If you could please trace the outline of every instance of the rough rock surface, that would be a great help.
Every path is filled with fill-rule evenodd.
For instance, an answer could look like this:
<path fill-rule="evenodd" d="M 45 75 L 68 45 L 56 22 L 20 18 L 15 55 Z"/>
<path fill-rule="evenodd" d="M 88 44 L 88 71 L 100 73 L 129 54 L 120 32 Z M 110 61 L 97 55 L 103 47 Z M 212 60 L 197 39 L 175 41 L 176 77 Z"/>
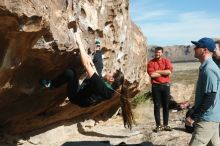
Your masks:
<path fill-rule="evenodd" d="M 148 101 L 137 106 L 133 111 L 135 116 L 136 124 L 132 130 L 126 129 L 123 126 L 121 117 L 116 114 L 111 118 L 105 121 L 100 120 L 96 119 L 98 123 L 93 120 L 79 119 L 75 119 L 56 124 L 47 129 L 40 129 L 36 131 L 32 132 L 27 135 L 23 134 L 19 134 L 18 136 L 4 135 L 0 134 L 0 144 L 3 146 L 13 145 L 32 146 L 36 145 L 43 146 L 51 145 L 54 146 L 71 146 L 75 145 L 80 146 L 100 146 L 119 145 L 136 146 L 151 146 L 155 145 L 168 146 L 184 146 L 188 145 L 190 140 L 191 134 L 185 132 L 184 127 L 183 121 L 186 110 L 177 111 L 171 109 L 170 112 L 169 125 L 173 128 L 173 132 L 168 132 L 164 131 L 157 133 L 152 132 L 152 130 L 155 126 L 155 123 L 153 113 L 153 106 L 152 101 Z M 192 74 L 193 71 L 198 69 L 200 63 L 196 62 L 192 62 L 190 63 L 174 63 L 174 69 L 173 76 L 177 77 L 172 82 L 172 84 L 183 84 L 177 89 L 181 90 L 182 98 L 179 95 L 180 99 L 184 99 L 185 92 L 186 94 L 192 90 L 184 87 L 188 84 L 188 81 L 180 81 L 178 77 L 181 77 L 181 80 L 193 80 L 189 82 L 193 84 L 196 80 L 198 75 L 197 72 Z M 189 72 L 192 78 L 186 75 Z M 183 78 L 184 74 L 187 78 Z M 78 124 L 71 124 L 76 123 Z"/>
<path fill-rule="evenodd" d="M 171 90 L 170 88 L 171 92 L 172 100 L 173 100 L 178 103 L 187 102 L 185 101 L 190 101 L 190 97 L 191 99 L 194 92 L 195 84 L 191 84 L 185 85 L 181 83 L 175 83 L 171 85 Z"/>
<path fill-rule="evenodd" d="M 23 146 L 36 146 L 34 145 L 43 146 L 100 146 L 120 145 L 135 146 L 187 146 L 191 138 L 191 134 L 187 133 L 184 129 L 184 124 L 181 120 L 185 113 L 185 111 L 173 112 L 170 113 L 170 119 L 169 123 L 173 130 L 172 132 L 162 131 L 158 133 L 155 133 L 151 130 L 155 127 L 155 123 L 153 115 L 153 105 L 147 102 L 138 106 L 134 111 L 136 122 L 137 120 L 136 126 L 134 126 L 132 130 L 125 129 L 121 123 L 122 122 L 120 117 L 116 115 L 104 122 L 100 122 L 99 124 L 95 124 L 95 121 L 91 120 L 87 121 L 83 121 L 73 125 L 66 123 L 55 128 L 39 134 L 33 133 L 28 137 L 21 136 L 20 137 L 15 137 L 5 136 L 5 140 L 4 143 L 11 145 L 15 144 Z M 0 139 L 1 142 L 1 136 Z"/>
<path fill-rule="evenodd" d="M 116 96 L 111 100 L 90 108 L 82 108 L 69 104 L 62 104 L 66 97 L 65 86 L 52 91 L 40 87 L 38 81 L 42 78 L 52 78 L 67 68 L 75 68 L 80 76 L 85 72 L 80 62 L 77 46 L 75 39 L 74 32 L 80 35 L 86 49 L 91 51 L 94 47 L 94 41 L 97 37 L 101 40 L 101 44 L 104 55 L 104 62 L 105 66 L 104 71 L 111 70 L 120 69 L 125 73 L 125 77 L 129 86 L 130 97 L 134 96 L 148 81 L 144 75 L 146 56 L 146 41 L 138 27 L 131 21 L 128 14 L 129 6 L 129 0 L 64 0 L 60 1 L 48 0 L 34 1 L 36 0 L 15 0 L 11 1 L 5 0 L 1 0 L 0 3 L 0 101 L 0 128 L 1 132 L 22 133 L 39 129 L 57 123 L 61 123 L 70 119 L 76 119 L 80 117 L 85 117 L 89 118 L 94 117 L 112 109 L 116 109 L 119 105 L 119 98 Z"/>

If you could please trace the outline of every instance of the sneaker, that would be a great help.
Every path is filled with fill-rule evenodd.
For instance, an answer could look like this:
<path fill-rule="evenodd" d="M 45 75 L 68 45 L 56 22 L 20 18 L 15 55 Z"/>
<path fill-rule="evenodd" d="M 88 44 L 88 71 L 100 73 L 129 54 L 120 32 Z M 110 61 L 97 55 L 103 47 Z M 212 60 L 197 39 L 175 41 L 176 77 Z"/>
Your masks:
<path fill-rule="evenodd" d="M 172 131 L 172 128 L 169 126 L 167 125 L 163 127 L 163 130 L 166 131 Z"/>
<path fill-rule="evenodd" d="M 163 128 L 160 124 L 160 126 L 156 126 L 155 130 L 154 128 L 153 131 L 154 132 L 156 133 L 163 130 Z"/>
<path fill-rule="evenodd" d="M 50 80 L 42 79 L 41 81 L 40 79 L 40 84 L 45 87 L 48 88 L 52 87 L 51 86 L 51 81 Z"/>

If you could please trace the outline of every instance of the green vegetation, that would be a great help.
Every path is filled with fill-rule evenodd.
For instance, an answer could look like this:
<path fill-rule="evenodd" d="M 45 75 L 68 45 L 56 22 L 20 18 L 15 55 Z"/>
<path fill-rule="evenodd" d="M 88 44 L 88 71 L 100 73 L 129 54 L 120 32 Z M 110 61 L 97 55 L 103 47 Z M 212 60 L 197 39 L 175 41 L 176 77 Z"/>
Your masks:
<path fill-rule="evenodd" d="M 143 91 L 142 91 L 136 95 L 133 99 L 132 103 L 135 107 L 136 106 L 140 104 L 143 103 L 152 99 L 151 92 L 150 88 L 149 87 L 147 88 Z"/>

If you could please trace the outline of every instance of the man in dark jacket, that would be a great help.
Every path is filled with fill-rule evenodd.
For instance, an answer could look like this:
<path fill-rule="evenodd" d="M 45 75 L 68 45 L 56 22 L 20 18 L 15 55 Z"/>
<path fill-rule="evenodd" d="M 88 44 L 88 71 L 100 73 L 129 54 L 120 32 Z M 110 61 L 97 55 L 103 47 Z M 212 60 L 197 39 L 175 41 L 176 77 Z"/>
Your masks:
<path fill-rule="evenodd" d="M 103 64 L 102 53 L 100 45 L 100 40 L 97 39 L 95 42 L 96 48 L 95 46 L 93 61 L 94 64 L 99 76 L 102 76 Z"/>

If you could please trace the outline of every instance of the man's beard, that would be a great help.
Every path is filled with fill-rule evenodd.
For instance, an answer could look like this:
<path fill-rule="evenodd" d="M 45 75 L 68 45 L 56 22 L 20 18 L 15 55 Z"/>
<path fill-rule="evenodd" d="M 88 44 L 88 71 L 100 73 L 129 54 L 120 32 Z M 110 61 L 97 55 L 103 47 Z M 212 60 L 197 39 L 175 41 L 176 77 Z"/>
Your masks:
<path fill-rule="evenodd" d="M 160 59 L 162 57 L 160 56 L 155 56 L 155 59 Z"/>

